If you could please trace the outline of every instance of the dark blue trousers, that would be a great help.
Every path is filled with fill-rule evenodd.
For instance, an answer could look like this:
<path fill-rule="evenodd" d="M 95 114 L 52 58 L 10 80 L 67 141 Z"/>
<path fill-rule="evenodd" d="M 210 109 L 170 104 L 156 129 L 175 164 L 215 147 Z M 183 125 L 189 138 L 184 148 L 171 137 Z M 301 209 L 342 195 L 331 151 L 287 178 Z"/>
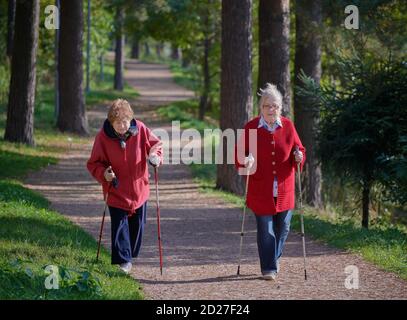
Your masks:
<path fill-rule="evenodd" d="M 122 209 L 111 207 L 109 205 L 109 209 L 111 220 L 111 242 L 112 244 L 111 249 L 112 253 L 111 258 L 112 264 L 120 264 L 130 262 L 132 258 L 136 258 L 138 256 L 141 246 L 143 232 L 146 221 L 146 217 L 147 201 L 141 207 L 140 206 L 130 218 L 128 215 L 128 211 Z"/>
<path fill-rule="evenodd" d="M 274 271 L 277 271 L 277 264 L 279 259 L 282 255 L 285 242 L 289 233 L 291 220 L 293 212 L 292 210 L 286 210 L 288 211 L 281 212 L 275 215 L 260 216 L 256 215 L 257 227 L 257 240 L 261 269 L 263 274 Z"/>

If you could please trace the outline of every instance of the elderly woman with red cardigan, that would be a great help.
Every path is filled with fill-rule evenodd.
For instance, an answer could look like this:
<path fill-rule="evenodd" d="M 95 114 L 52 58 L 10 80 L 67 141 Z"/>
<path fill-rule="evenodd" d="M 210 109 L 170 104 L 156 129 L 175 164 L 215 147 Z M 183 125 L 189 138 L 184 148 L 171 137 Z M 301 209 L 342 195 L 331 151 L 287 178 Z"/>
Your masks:
<path fill-rule="evenodd" d="M 146 219 L 146 211 L 149 194 L 148 163 L 156 167 L 162 163 L 162 143 L 144 123 L 134 118 L 134 113 L 128 101 L 121 99 L 117 99 L 111 105 L 108 112 L 107 118 L 95 139 L 91 155 L 87 163 L 87 167 L 92 176 L 102 185 L 104 197 L 107 202 L 111 218 L 112 264 L 120 264 L 120 268 L 127 273 L 131 272 L 132 264 L 132 259 L 138 256 L 141 245 L 144 226 Z"/>
<path fill-rule="evenodd" d="M 281 116 L 282 102 L 282 95 L 274 85 L 267 84 L 265 88 L 260 90 L 261 94 L 259 105 L 260 115 L 247 123 L 244 128 L 244 134 L 238 148 L 245 148 L 241 158 L 236 151 L 236 166 L 251 169 L 250 173 L 246 203 L 255 215 L 257 224 L 257 240 L 261 271 L 264 279 L 269 280 L 274 280 L 279 272 L 279 260 L 282 255 L 285 242 L 288 236 L 292 214 L 295 204 L 295 174 L 297 163 L 301 163 L 301 170 L 305 160 L 305 150 L 293 124 L 288 118 Z M 256 131 L 256 143 L 251 144 L 249 138 L 251 129 Z"/>

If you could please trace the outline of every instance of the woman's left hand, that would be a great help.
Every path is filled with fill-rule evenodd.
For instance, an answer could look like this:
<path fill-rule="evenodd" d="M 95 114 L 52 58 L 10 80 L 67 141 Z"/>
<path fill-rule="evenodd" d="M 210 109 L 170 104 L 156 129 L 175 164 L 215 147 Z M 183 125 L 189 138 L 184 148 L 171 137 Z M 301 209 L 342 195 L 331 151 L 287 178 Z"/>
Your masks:
<path fill-rule="evenodd" d="M 153 153 L 151 153 L 148 160 L 149 160 L 150 163 L 155 167 L 159 167 L 160 163 L 161 163 L 161 159 L 160 158 L 157 154 Z"/>
<path fill-rule="evenodd" d="M 151 156 L 153 154 L 157 154 L 157 151 L 161 148 L 163 144 L 162 141 L 160 141 L 158 142 L 151 147 L 149 151 L 149 156 Z"/>
<path fill-rule="evenodd" d="M 294 152 L 295 161 L 298 163 L 302 162 L 303 158 L 303 153 L 299 150 L 295 151 Z"/>

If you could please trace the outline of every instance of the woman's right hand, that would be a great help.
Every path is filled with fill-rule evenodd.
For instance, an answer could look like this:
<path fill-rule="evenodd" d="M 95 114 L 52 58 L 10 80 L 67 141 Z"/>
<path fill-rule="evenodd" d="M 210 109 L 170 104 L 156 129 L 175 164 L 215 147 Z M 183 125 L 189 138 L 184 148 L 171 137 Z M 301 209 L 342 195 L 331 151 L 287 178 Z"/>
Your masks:
<path fill-rule="evenodd" d="M 104 177 L 106 181 L 110 182 L 115 178 L 116 178 L 115 174 L 112 170 L 112 167 L 110 166 L 105 170 L 104 175 Z"/>
<path fill-rule="evenodd" d="M 246 157 L 245 158 L 244 163 L 246 168 L 251 169 L 251 168 L 253 165 L 255 160 L 252 154 L 253 153 L 248 153 L 250 154 Z"/>

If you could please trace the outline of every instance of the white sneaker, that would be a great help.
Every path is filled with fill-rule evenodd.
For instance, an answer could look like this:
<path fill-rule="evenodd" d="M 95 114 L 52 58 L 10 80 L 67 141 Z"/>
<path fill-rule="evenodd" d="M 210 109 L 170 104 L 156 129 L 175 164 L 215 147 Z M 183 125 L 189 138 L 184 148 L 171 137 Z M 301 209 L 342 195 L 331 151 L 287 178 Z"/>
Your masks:
<path fill-rule="evenodd" d="M 277 273 L 275 272 L 267 272 L 269 273 L 264 273 L 262 277 L 265 280 L 275 280 L 277 275 Z"/>
<path fill-rule="evenodd" d="M 120 269 L 127 274 L 131 271 L 132 267 L 132 263 L 131 262 L 128 262 L 120 264 Z"/>

